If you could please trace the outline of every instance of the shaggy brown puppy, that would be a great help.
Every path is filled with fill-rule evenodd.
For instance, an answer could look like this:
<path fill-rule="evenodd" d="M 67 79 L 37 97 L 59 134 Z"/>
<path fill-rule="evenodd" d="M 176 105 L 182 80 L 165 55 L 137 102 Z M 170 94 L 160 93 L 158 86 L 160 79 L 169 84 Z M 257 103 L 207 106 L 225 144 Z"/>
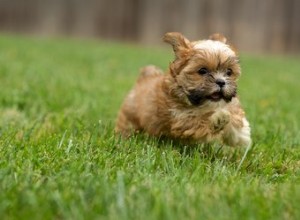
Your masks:
<path fill-rule="evenodd" d="M 226 42 L 226 38 L 219 34 L 212 35 L 209 40 L 203 40 L 191 42 L 181 34 L 173 32 L 174 33 L 167 33 L 164 37 L 164 41 L 172 45 L 175 55 L 175 60 L 169 65 L 169 71 L 165 74 L 155 66 L 148 66 L 142 69 L 140 75 L 134 87 L 130 92 L 120 109 L 115 130 L 124 136 L 128 136 L 133 132 L 142 131 L 154 136 L 166 136 L 171 138 L 204 143 L 218 140 L 230 146 L 249 146 L 251 142 L 249 124 L 245 117 L 245 113 L 241 107 L 237 94 L 237 80 L 241 73 L 238 57 L 236 53 Z"/>

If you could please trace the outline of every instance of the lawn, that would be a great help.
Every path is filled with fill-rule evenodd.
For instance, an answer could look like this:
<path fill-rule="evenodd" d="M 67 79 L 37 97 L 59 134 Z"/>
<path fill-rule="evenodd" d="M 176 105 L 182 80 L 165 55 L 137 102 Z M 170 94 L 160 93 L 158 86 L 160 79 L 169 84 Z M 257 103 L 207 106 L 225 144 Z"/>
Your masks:
<path fill-rule="evenodd" d="M 135 81 L 140 67 L 149 64 L 155 64 L 165 70 L 173 57 L 171 48 L 154 48 L 97 41 L 54 39 L 39 39 L 1 35 L 0 41 L 0 219 L 185 219 L 300 219 L 300 68 L 299 57 L 267 56 L 254 56 L 241 54 L 242 76 L 239 82 L 239 94 L 252 128 L 253 145 L 243 162 L 241 161 L 246 149 L 236 149 L 216 144 L 212 146 L 180 146 L 169 141 L 159 141 L 142 134 L 123 141 L 113 133 L 114 121 L 122 100 Z"/>

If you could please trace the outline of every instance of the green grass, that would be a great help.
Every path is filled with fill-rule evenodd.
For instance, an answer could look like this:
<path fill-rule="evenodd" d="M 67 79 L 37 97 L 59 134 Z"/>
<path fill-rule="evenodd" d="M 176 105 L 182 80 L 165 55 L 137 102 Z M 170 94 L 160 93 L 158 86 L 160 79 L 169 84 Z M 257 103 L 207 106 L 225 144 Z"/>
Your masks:
<path fill-rule="evenodd" d="M 252 127 L 253 146 L 239 169 L 237 169 L 246 150 L 218 146 L 179 146 L 169 141 L 163 142 L 141 135 L 123 141 L 113 134 L 114 121 L 122 100 L 135 81 L 140 67 L 149 64 L 156 64 L 165 70 L 172 58 L 171 49 L 157 48 L 146 48 L 130 45 L 62 39 L 52 40 L 33 39 L 8 36 L 0 36 L 0 215 L 1 219 L 228 219 L 300 219 L 300 98 L 300 70 L 299 57 L 259 56 L 242 55 L 241 60 L 243 73 L 240 81 L 239 94 Z"/>

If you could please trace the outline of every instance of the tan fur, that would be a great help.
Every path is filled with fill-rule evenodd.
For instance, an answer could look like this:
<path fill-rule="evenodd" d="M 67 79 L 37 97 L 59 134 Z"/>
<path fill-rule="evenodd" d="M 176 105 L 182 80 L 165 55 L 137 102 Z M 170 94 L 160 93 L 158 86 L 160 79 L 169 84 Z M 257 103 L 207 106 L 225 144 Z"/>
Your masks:
<path fill-rule="evenodd" d="M 128 136 L 134 132 L 145 132 L 150 135 L 159 137 L 163 136 L 186 141 L 192 141 L 202 143 L 218 140 L 230 146 L 247 146 L 251 143 L 249 122 L 248 124 L 243 110 L 240 105 L 239 99 L 235 96 L 236 92 L 236 83 L 241 71 L 236 54 L 226 42 L 226 38 L 219 34 L 212 35 L 210 40 L 197 41 L 191 42 L 179 33 L 167 33 L 164 37 L 164 41 L 172 45 L 175 55 L 175 60 L 169 65 L 169 71 L 165 74 L 155 66 L 148 66 L 142 69 L 137 82 L 126 98 L 119 112 L 115 130 L 124 136 Z M 226 84 L 221 88 L 216 83 L 216 79 L 222 79 Z M 198 70 L 202 68 L 208 69 L 208 73 L 203 74 Z M 221 93 L 223 98 L 218 98 Z"/>
<path fill-rule="evenodd" d="M 211 35 L 210 34 L 209 39 L 216 41 L 219 41 L 223 43 L 226 43 L 227 41 L 226 37 L 219 33 L 215 33 Z"/>

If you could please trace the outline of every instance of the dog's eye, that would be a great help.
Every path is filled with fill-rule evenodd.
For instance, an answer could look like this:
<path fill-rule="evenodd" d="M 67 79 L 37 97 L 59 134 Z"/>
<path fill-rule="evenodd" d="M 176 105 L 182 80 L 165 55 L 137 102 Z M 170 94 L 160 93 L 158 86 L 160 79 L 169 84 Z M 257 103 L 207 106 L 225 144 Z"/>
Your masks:
<path fill-rule="evenodd" d="M 198 70 L 198 73 L 202 75 L 203 75 L 208 73 L 208 69 L 206 68 L 202 68 Z"/>
<path fill-rule="evenodd" d="M 228 68 L 226 71 L 226 75 L 229 76 L 231 76 L 233 72 L 231 68 Z"/>

